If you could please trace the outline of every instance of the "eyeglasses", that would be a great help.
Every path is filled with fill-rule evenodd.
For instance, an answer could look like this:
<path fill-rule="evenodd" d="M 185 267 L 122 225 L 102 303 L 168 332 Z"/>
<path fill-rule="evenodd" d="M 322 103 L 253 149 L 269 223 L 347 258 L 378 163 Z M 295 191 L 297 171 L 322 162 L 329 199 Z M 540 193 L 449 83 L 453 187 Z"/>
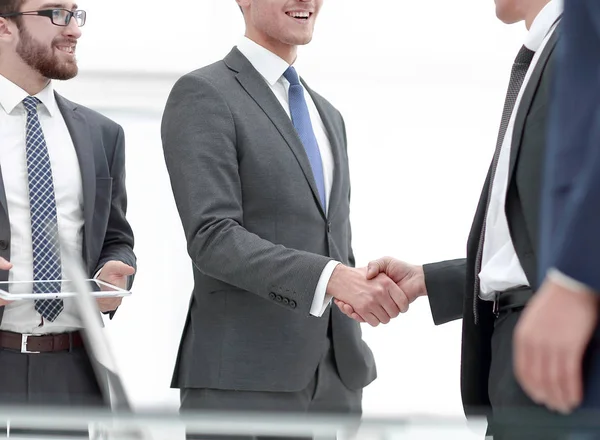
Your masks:
<path fill-rule="evenodd" d="M 78 27 L 84 26 L 86 19 L 86 12 L 82 10 L 76 10 L 74 11 L 66 9 L 47 9 L 47 10 L 16 12 L 4 14 L 0 14 L 0 17 L 8 18 L 18 16 L 33 15 L 42 16 L 50 18 L 53 24 L 57 26 L 67 26 L 71 23 L 71 18 L 75 18 Z"/>

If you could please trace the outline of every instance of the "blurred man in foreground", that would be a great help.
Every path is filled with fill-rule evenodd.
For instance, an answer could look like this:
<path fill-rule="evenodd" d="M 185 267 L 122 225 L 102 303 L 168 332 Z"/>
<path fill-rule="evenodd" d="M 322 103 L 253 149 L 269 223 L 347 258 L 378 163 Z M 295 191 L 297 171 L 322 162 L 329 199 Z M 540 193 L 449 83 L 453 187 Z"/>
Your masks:
<path fill-rule="evenodd" d="M 566 0 L 565 5 L 564 24 L 557 75 L 546 161 L 546 182 L 544 186 L 541 225 L 540 275 L 542 286 L 523 314 L 515 334 L 515 370 L 520 383 L 533 400 L 561 413 L 571 413 L 579 407 L 582 414 L 591 410 L 595 421 L 600 407 L 600 331 L 597 326 L 600 292 L 600 118 L 600 2 L 593 0 Z"/>

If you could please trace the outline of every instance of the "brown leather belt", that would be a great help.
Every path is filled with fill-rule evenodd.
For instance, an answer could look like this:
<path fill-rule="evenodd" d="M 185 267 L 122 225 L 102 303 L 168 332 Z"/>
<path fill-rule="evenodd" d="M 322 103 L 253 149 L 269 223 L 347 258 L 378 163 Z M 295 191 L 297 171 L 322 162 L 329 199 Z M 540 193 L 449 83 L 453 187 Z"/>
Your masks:
<path fill-rule="evenodd" d="M 22 353 L 45 353 L 70 350 L 74 348 L 83 347 L 83 341 L 80 331 L 60 334 L 38 335 L 22 334 L 4 331 L 0 331 L 0 347 L 6 349 L 19 351 Z"/>

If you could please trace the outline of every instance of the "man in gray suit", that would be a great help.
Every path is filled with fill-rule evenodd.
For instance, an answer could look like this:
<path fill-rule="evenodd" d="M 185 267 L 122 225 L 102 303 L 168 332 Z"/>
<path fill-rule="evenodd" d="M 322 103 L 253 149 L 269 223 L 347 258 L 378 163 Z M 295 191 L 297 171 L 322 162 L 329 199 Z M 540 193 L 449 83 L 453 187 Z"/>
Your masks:
<path fill-rule="evenodd" d="M 237 0 L 246 21 L 246 35 L 223 60 L 185 75 L 174 86 L 165 109 L 162 127 L 164 154 L 193 265 L 195 285 L 177 359 L 172 386 L 181 389 L 182 409 L 224 409 L 304 412 L 360 413 L 362 389 L 377 377 L 372 352 L 362 340 L 360 326 L 331 305 L 331 298 L 346 298 L 375 322 L 378 316 L 385 323 L 407 309 L 407 300 L 399 288 L 384 275 L 367 282 L 365 270 L 354 269 L 349 213 L 350 183 L 344 122 L 340 113 L 326 100 L 300 81 L 294 67 L 298 45 L 307 44 L 312 38 L 313 27 L 323 0 Z"/>
<path fill-rule="evenodd" d="M 87 15 L 71 1 L 58 1 L 49 6 L 44 0 L 0 0 L 0 163 L 0 282 L 10 282 L 9 293 L 49 293 L 61 288 L 61 283 L 32 283 L 27 281 L 51 281 L 64 279 L 64 256 L 66 250 L 82 255 L 89 275 L 123 288 L 131 286 L 136 260 L 133 250 L 133 233 L 125 217 L 126 207 L 124 137 L 122 127 L 91 110 L 67 100 L 53 91 L 52 79 L 67 80 L 77 75 L 76 46 Z M 81 324 L 73 298 L 47 300 L 0 301 L 0 402 L 45 405 L 103 405 L 103 399 L 80 334 Z M 121 299 L 98 299 L 99 310 L 112 316 Z"/>

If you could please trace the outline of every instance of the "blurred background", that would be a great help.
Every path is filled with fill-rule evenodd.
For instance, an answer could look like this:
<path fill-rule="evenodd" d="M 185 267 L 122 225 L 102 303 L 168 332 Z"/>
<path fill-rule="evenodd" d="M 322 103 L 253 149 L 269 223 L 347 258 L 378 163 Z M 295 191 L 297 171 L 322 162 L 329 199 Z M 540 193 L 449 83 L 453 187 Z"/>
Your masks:
<path fill-rule="evenodd" d="M 351 165 L 353 242 L 358 266 L 387 254 L 418 264 L 463 257 L 471 221 L 493 151 L 511 65 L 527 31 L 523 24 L 508 26 L 497 21 L 493 0 L 360 1 L 356 0 L 324 0 L 313 43 L 301 49 L 296 68 L 312 88 L 330 100 L 345 115 Z M 191 264 L 163 159 L 160 132 L 162 112 L 171 87 L 182 74 L 222 59 L 244 32 L 243 18 L 234 0 L 197 0 L 172 3 L 154 0 L 81 0 L 78 6 L 89 13 L 78 48 L 80 76 L 55 88 L 68 98 L 99 111 L 123 125 L 126 134 L 129 205 L 128 216 L 135 233 L 139 269 L 131 298 L 127 298 L 113 322 L 106 325 L 126 386 L 137 409 L 159 408 L 176 411 L 179 403 L 179 391 L 169 389 L 172 370 L 192 288 Z M 427 299 L 420 299 L 402 316 L 386 326 L 362 329 L 378 363 L 379 378 L 364 391 L 364 416 L 399 416 L 409 414 L 462 416 L 459 383 L 461 322 L 434 327 Z"/>

